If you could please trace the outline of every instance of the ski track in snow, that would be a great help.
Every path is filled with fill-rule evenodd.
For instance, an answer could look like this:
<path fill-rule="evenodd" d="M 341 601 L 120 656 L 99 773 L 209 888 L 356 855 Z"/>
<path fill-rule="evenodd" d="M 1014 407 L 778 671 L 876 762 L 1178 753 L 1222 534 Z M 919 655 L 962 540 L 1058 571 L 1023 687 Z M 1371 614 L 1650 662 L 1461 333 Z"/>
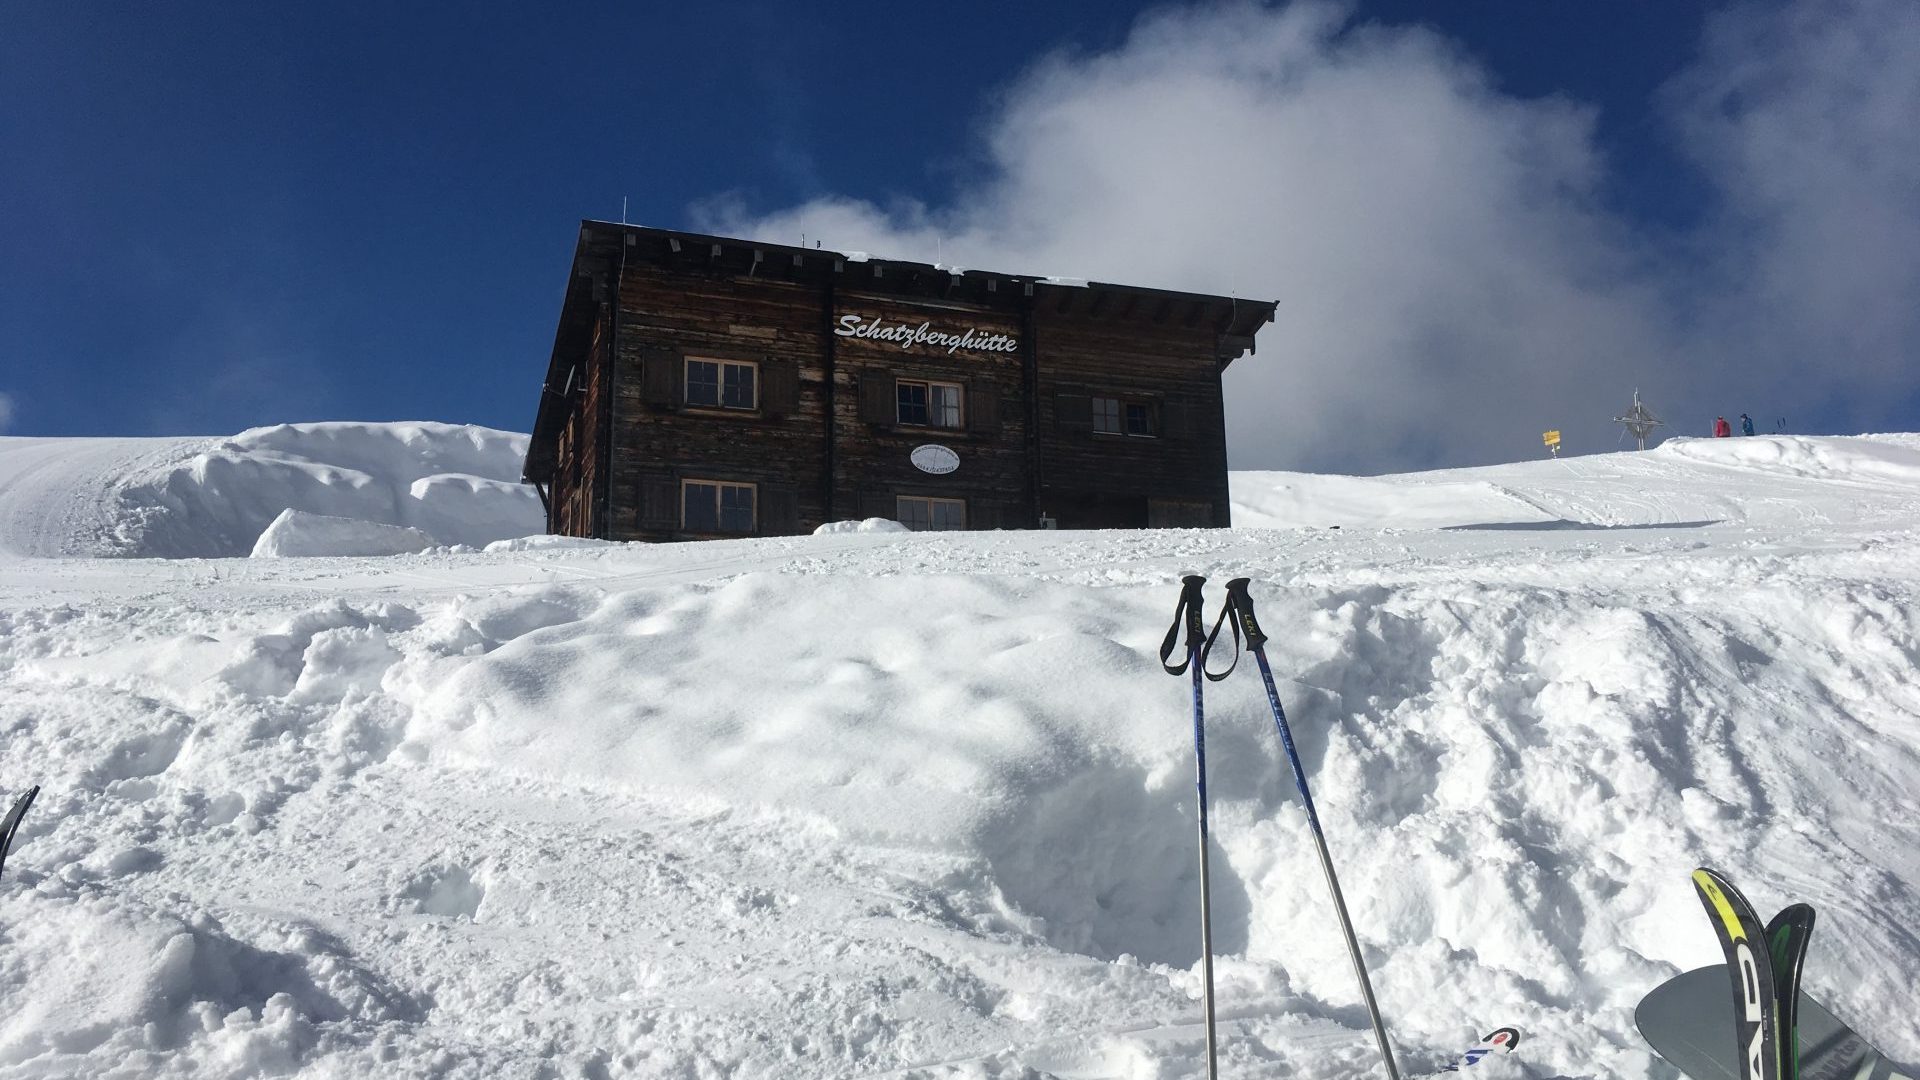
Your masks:
<path fill-rule="evenodd" d="M 835 535 L 674 545 L 591 545 L 359 558 L 197 559 L 0 558 L 0 795 L 43 784 L 0 882 L 0 1076 L 1171 1078 L 1201 1073 L 1191 731 L 1186 687 L 1154 662 L 1182 573 L 1252 577 L 1274 667 L 1405 1074 L 1429 1073 L 1494 1025 L 1524 1030 L 1520 1052 L 1475 1066 L 1478 1077 L 1673 1078 L 1633 1032 L 1632 1006 L 1664 977 L 1719 958 L 1686 872 L 1701 862 L 1725 868 L 1765 913 L 1796 899 L 1820 908 L 1806 986 L 1899 1062 L 1920 1061 L 1909 983 L 1920 966 L 1920 604 L 1920 438 L 1677 441 L 1653 452 L 1376 479 L 1235 474 L 1241 507 L 1319 527 L 1137 532 Z M 1244 671 L 1207 689 L 1223 1076 L 1378 1076 L 1378 1059 L 1257 679 Z M 113 497 L 181 452 L 52 441 L 19 451 L 0 446 L 0 550 L 82 550 L 73 537 L 130 536 Z"/>

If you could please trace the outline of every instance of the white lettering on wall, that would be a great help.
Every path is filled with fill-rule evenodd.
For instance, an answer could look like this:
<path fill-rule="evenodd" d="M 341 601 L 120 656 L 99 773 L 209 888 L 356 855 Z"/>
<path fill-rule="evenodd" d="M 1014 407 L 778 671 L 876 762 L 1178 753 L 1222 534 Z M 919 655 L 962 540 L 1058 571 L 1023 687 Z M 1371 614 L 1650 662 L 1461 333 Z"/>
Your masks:
<path fill-rule="evenodd" d="M 905 350 L 915 347 L 945 348 L 949 355 L 961 350 L 998 353 L 1015 353 L 1019 347 L 1017 339 L 1010 335 L 986 332 L 972 327 L 956 332 L 933 329 L 929 321 L 916 325 L 904 322 L 888 323 L 876 315 L 847 314 L 840 317 L 834 331 L 836 336 L 890 342 Z"/>

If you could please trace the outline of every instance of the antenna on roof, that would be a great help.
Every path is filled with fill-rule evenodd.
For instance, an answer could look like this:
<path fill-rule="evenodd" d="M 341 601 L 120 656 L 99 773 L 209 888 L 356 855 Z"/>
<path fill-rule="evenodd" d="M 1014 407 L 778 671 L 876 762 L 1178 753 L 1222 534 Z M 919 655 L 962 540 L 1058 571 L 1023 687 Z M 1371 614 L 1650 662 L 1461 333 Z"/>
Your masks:
<path fill-rule="evenodd" d="M 628 197 L 623 194 L 622 204 L 621 223 L 623 226 L 627 224 L 628 202 Z"/>
<path fill-rule="evenodd" d="M 1645 450 L 1647 437 L 1655 426 L 1663 426 L 1663 422 L 1656 416 L 1641 402 L 1637 388 L 1635 388 L 1632 406 L 1625 415 L 1615 417 L 1614 422 L 1623 424 L 1626 432 L 1636 437 L 1637 450 Z"/>

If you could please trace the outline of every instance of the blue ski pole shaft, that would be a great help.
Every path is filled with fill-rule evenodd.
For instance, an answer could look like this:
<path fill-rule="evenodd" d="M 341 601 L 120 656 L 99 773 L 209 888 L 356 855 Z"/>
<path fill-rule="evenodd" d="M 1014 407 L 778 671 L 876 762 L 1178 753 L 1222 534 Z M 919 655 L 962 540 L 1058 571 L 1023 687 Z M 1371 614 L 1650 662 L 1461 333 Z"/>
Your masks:
<path fill-rule="evenodd" d="M 1190 672 L 1198 806 L 1198 824 L 1202 946 L 1203 1004 L 1206 1038 L 1206 1078 L 1218 1080 L 1211 931 L 1208 810 L 1206 776 L 1203 696 L 1206 636 L 1202 617 L 1204 576 L 1188 575 L 1182 579 L 1182 593 L 1172 624 L 1160 648 L 1160 658 L 1165 670 L 1178 676 Z M 1181 664 L 1170 663 L 1184 630 L 1186 657 Z"/>
<path fill-rule="evenodd" d="M 1235 579 L 1228 584 L 1229 604 L 1239 606 L 1240 624 L 1259 669 L 1282 743 L 1302 802 L 1339 922 L 1347 943 L 1357 979 L 1390 1080 L 1401 1080 L 1356 936 L 1354 932 L 1304 771 L 1298 756 L 1263 646 L 1265 638 L 1254 618 L 1251 600 L 1246 590 L 1248 579 Z"/>
<path fill-rule="evenodd" d="M 1211 1080 L 1217 1078 L 1217 1067 L 1210 901 L 1208 801 L 1203 716 L 1203 667 L 1198 644 L 1188 650 L 1191 665 L 1197 788 L 1201 906 L 1203 1001 L 1206 1035 L 1206 1075 Z"/>

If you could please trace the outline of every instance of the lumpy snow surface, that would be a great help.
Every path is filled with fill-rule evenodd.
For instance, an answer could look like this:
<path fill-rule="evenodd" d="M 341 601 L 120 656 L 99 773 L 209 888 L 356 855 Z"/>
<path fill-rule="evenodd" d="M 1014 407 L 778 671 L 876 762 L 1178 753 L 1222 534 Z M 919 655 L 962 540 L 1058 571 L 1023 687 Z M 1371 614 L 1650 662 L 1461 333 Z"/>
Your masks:
<path fill-rule="evenodd" d="M 25 556 L 245 557 L 284 510 L 416 530 L 440 545 L 479 546 L 544 530 L 544 513 L 533 487 L 518 482 L 528 437 L 476 426 L 429 422 L 391 423 L 325 422 L 256 427 L 229 438 L 59 439 L 0 437 L 0 551 Z"/>
<path fill-rule="evenodd" d="M 43 785 L 0 881 L 0 1076 L 1176 1078 L 1201 1075 L 1198 892 L 1190 692 L 1155 656 L 1185 572 L 1225 579 L 1250 575 L 1279 685 L 1404 1073 L 1426 1074 L 1496 1025 L 1526 1033 L 1518 1053 L 1474 1066 L 1479 1077 L 1673 1078 L 1633 1031 L 1632 1008 L 1659 981 L 1719 957 L 1687 872 L 1717 865 L 1764 910 L 1803 900 L 1819 908 L 1806 989 L 1913 1072 L 1920 1045 L 1910 986 L 1920 962 L 1920 438 L 1675 440 L 1655 451 L 1390 478 L 1235 473 L 1236 529 L 908 534 L 859 530 L 777 539 L 644 546 L 530 538 L 376 558 L 144 559 L 0 557 L 0 795 Z M 1380 1076 L 1377 1055 L 1257 675 L 1248 669 L 1206 689 L 1223 1077 Z M 85 504 L 188 469 L 90 440 L 0 440 L 0 516 L 12 551 L 59 536 L 160 536 L 136 501 Z M 368 424 L 299 442 L 300 473 L 337 469 L 396 499 L 426 477 L 502 475 L 484 461 L 443 456 L 395 465 L 405 438 Z M 250 478 L 283 473 L 217 467 L 223 506 L 263 506 Z M 492 487 L 441 483 L 450 519 L 481 520 Z"/>
<path fill-rule="evenodd" d="M 417 529 L 360 520 L 307 513 L 289 508 L 273 520 L 257 539 L 250 554 L 254 558 L 412 554 L 437 546 L 434 538 Z"/>

